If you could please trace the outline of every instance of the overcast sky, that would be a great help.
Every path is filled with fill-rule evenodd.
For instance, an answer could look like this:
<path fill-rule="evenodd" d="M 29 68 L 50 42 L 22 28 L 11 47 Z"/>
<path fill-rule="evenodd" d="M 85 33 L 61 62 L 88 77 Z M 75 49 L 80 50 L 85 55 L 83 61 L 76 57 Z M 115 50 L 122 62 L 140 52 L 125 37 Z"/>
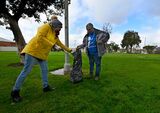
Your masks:
<path fill-rule="evenodd" d="M 93 23 L 95 28 L 102 29 L 104 23 L 110 23 L 112 27 L 112 31 L 111 36 L 109 42 L 113 41 L 117 43 L 118 44 L 120 44 L 124 34 L 127 30 L 133 30 L 139 33 L 139 37 L 140 36 L 142 41 L 141 46 L 148 45 L 159 45 L 160 47 L 160 9 L 159 4 L 160 6 L 160 0 L 107 0 L 71 0 L 71 4 L 69 6 L 69 39 L 70 47 L 74 47 L 81 43 L 86 32 L 85 25 L 90 22 Z M 27 42 L 36 34 L 37 28 L 38 27 L 44 23 L 36 23 L 33 18 L 28 18 L 26 19 L 20 19 L 19 24 L 23 34 L 26 41 Z M 13 40 L 13 36 L 11 31 L 6 30 L 4 27 L 0 27 L 0 37 L 7 38 L 5 39 Z M 64 41 L 64 29 L 61 30 L 60 39 L 63 43 Z M 62 22 L 63 24 L 64 22 L 64 16 L 60 17 L 58 17 Z M 43 22 L 44 19 L 45 21 L 45 17 L 42 13 L 41 17 Z"/>

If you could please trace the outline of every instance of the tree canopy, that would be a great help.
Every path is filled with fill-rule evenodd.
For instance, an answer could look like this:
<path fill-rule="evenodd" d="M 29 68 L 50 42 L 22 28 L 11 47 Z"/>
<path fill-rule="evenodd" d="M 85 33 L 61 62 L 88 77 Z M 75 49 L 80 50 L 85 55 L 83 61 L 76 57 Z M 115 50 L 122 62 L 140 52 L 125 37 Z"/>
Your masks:
<path fill-rule="evenodd" d="M 56 6 L 54 7 L 59 7 L 61 8 L 63 4 L 63 0 L 2 0 L 0 14 L 0 18 L 8 19 L 7 16 L 9 16 L 13 18 L 17 21 L 22 17 L 25 18 L 26 16 L 31 17 L 33 17 L 37 20 L 35 21 L 40 21 L 40 13 L 46 13 L 48 11 L 51 15 L 54 11 L 55 10 L 48 8 L 52 5 Z"/>
<path fill-rule="evenodd" d="M 119 45 L 114 42 L 110 42 L 112 43 L 107 44 L 107 48 L 108 52 L 114 52 L 112 51 L 116 52 L 120 49 Z"/>
<path fill-rule="evenodd" d="M 128 31 L 124 34 L 123 39 L 121 43 L 122 48 L 124 48 L 128 51 L 126 52 L 130 52 L 131 54 L 132 50 L 132 47 L 135 45 L 139 46 L 140 42 L 141 44 L 140 35 L 139 37 L 138 32 L 132 31 Z"/>
<path fill-rule="evenodd" d="M 104 23 L 103 27 L 103 31 L 107 32 L 107 33 L 111 34 L 112 30 L 112 27 L 110 23 Z"/>

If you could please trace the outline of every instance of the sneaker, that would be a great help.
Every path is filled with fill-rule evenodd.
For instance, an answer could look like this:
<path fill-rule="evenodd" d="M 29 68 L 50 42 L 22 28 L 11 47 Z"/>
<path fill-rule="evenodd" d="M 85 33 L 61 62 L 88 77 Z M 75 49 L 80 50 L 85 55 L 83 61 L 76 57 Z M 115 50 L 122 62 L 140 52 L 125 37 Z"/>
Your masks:
<path fill-rule="evenodd" d="M 22 100 L 22 99 L 19 94 L 20 91 L 18 90 L 15 90 L 11 91 L 11 97 L 13 102 L 18 102 Z"/>
<path fill-rule="evenodd" d="M 100 79 L 99 78 L 97 75 L 95 78 L 96 81 Z"/>
<path fill-rule="evenodd" d="M 52 88 L 48 85 L 47 87 L 43 88 L 43 92 L 47 92 L 52 91 L 56 88 Z"/>

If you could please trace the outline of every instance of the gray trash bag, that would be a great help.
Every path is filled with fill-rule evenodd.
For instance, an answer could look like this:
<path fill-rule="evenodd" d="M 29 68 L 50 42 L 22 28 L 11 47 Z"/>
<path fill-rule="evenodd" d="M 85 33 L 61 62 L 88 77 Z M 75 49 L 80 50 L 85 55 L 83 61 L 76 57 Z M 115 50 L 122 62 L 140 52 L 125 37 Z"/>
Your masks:
<path fill-rule="evenodd" d="M 70 75 L 70 79 L 72 83 L 77 83 L 81 81 L 82 81 L 82 74 L 83 76 L 82 69 L 82 55 L 81 50 L 77 49 L 76 52 L 73 53 L 74 58 L 73 65 Z"/>

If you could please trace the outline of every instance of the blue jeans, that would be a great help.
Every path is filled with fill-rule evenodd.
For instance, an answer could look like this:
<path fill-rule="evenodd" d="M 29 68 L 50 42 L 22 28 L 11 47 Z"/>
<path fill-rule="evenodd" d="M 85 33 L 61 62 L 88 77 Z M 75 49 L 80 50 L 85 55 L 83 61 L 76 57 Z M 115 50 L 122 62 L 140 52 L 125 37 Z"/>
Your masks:
<path fill-rule="evenodd" d="M 40 66 L 42 75 L 43 84 L 43 88 L 48 86 L 48 75 L 47 77 L 48 73 L 48 70 L 47 61 L 38 59 L 28 54 L 25 54 L 24 65 L 23 69 L 19 75 L 13 88 L 13 90 L 20 90 L 20 86 L 21 87 L 24 80 L 31 71 L 33 66 L 38 62 Z"/>
<path fill-rule="evenodd" d="M 99 76 L 100 75 L 101 67 L 101 57 L 97 55 L 99 54 L 97 53 L 89 53 L 88 55 L 90 67 L 90 74 L 93 74 L 94 70 L 94 62 L 96 65 L 96 69 L 95 76 Z"/>

